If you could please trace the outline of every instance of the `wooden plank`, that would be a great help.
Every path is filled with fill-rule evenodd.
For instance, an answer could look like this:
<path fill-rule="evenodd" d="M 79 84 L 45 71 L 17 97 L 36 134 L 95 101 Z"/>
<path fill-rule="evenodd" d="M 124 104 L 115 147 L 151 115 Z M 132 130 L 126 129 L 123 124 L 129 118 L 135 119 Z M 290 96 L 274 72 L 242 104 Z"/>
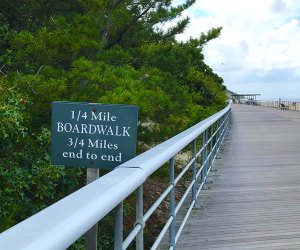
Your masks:
<path fill-rule="evenodd" d="M 215 167 L 217 171 L 212 172 L 210 178 L 211 182 L 207 184 L 208 189 L 204 191 L 199 200 L 200 209 L 193 211 L 177 243 L 177 249 L 228 249 L 232 250 L 241 249 L 300 249 L 300 112 L 282 111 L 277 109 L 243 105 L 233 105 L 232 125 L 222 157 L 216 161 Z M 160 249 L 167 249 L 165 245 Z"/>

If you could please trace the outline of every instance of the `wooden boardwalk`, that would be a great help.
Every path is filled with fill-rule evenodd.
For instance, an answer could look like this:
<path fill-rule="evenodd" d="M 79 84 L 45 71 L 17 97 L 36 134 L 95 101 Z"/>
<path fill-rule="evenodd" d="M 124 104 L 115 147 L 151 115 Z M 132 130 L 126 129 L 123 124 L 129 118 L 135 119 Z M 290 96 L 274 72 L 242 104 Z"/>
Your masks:
<path fill-rule="evenodd" d="M 290 111 L 282 111 L 277 109 L 243 105 L 233 105 L 233 114 L 232 124 L 221 159 L 217 160 L 215 165 L 216 171 L 212 171 L 207 188 L 200 196 L 199 203 L 200 209 L 194 210 L 177 243 L 177 249 L 189 249 L 193 250 L 202 249 L 216 250 L 257 249 L 300 249 L 300 112 Z"/>

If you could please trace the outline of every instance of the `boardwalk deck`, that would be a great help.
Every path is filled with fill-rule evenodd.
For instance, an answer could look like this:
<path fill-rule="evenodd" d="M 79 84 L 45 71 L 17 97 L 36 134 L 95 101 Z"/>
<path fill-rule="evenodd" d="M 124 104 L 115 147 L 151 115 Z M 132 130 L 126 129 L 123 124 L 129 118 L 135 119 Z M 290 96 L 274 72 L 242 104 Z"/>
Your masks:
<path fill-rule="evenodd" d="M 231 131 L 227 139 L 226 146 L 221 159 L 216 161 L 216 171 L 211 173 L 212 182 L 208 184 L 199 201 L 200 209 L 194 210 L 184 230 L 177 243 L 177 249 L 202 249 L 217 250 L 256 249 L 300 249 L 300 112 L 286 111 L 269 108 L 241 105 L 234 105 Z"/>

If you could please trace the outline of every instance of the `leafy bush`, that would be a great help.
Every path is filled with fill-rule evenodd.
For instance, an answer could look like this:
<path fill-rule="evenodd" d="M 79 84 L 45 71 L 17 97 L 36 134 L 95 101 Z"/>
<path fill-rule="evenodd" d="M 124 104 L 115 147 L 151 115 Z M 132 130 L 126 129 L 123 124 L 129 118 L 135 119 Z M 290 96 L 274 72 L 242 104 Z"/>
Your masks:
<path fill-rule="evenodd" d="M 0 90 L 2 94 L 0 97 L 0 139 L 2 143 L 0 145 L 0 183 L 1 187 L 0 198 L 0 232 L 22 220 L 30 215 L 35 213 L 75 190 L 81 185 L 82 175 L 81 170 L 75 169 L 67 169 L 63 166 L 52 166 L 50 162 L 50 132 L 48 128 L 42 128 L 38 131 L 32 131 L 29 125 L 30 115 L 25 111 L 32 103 L 26 96 L 16 93 L 16 89 L 8 86 L 6 82 L 2 80 Z"/>

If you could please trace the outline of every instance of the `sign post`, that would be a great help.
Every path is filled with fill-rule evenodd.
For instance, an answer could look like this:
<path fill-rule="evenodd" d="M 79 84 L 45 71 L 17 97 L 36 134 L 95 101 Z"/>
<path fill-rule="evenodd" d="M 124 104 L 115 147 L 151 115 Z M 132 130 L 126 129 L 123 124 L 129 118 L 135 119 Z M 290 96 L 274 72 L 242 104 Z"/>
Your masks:
<path fill-rule="evenodd" d="M 88 250 L 96 250 L 97 248 L 97 241 L 98 227 L 98 223 L 96 223 L 91 229 L 86 232 L 85 237 L 86 237 L 85 242 L 85 249 Z M 99 169 L 89 168 L 87 168 L 87 184 L 88 184 L 99 178 Z"/>
<path fill-rule="evenodd" d="M 112 169 L 121 164 L 133 158 L 136 154 L 138 110 L 138 106 L 122 105 L 109 105 L 69 102 L 52 102 L 52 131 L 51 154 L 52 164 L 56 165 L 79 166 L 87 168 L 87 185 L 99 177 L 99 169 L 104 168 Z M 86 233 L 86 244 L 85 246 L 87 250 L 97 250 L 97 238 L 98 224 L 96 224 Z M 124 212 L 118 211 L 119 215 Z"/>

